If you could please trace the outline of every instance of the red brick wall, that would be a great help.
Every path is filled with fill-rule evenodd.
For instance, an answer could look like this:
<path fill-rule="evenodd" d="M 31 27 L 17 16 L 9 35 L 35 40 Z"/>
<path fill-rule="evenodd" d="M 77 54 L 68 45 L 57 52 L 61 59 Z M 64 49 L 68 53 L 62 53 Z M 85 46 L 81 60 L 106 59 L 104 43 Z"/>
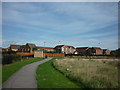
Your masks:
<path fill-rule="evenodd" d="M 97 49 L 96 51 L 96 55 L 102 55 L 103 54 L 103 50 L 101 50 Z"/>
<path fill-rule="evenodd" d="M 62 53 L 44 53 L 44 56 L 53 57 L 64 57 L 66 55 Z"/>
<path fill-rule="evenodd" d="M 62 53 L 44 53 L 44 56 L 53 57 L 64 57 L 66 55 Z M 34 55 L 34 53 L 17 53 L 18 55 L 23 56 L 30 55 Z"/>

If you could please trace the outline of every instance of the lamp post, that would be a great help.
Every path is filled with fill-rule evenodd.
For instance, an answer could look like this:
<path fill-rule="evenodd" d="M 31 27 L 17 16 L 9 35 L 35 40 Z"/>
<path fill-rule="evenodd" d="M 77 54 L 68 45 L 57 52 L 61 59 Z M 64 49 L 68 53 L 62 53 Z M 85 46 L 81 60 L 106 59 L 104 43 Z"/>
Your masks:
<path fill-rule="evenodd" d="M 45 48 L 45 43 L 47 42 L 44 42 L 44 46 Z"/>
<path fill-rule="evenodd" d="M 101 45 L 100 41 L 98 44 L 99 48 Z"/>
<path fill-rule="evenodd" d="M 57 43 L 60 44 L 60 41 Z"/>
<path fill-rule="evenodd" d="M 43 48 L 44 58 L 45 56 L 45 49 Z M 45 47 L 45 43 L 47 42 L 42 42 L 44 43 L 44 47 Z"/>

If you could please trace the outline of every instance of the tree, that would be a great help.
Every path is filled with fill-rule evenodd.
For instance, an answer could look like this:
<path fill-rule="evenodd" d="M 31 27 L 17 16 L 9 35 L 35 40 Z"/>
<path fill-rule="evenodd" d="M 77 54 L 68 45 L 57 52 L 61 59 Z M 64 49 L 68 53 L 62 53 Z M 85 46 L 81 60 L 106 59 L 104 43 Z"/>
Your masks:
<path fill-rule="evenodd" d="M 112 56 L 119 57 L 120 57 L 120 47 L 119 49 L 111 51 L 110 55 Z"/>

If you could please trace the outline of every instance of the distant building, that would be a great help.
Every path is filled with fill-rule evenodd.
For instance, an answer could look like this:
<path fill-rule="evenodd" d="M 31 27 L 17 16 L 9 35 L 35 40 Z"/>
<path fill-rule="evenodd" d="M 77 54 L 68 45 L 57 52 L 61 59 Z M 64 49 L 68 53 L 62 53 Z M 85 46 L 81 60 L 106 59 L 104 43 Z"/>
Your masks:
<path fill-rule="evenodd" d="M 18 50 L 21 45 L 10 45 L 9 49 L 13 51 L 18 51 Z"/>
<path fill-rule="evenodd" d="M 38 50 L 41 50 L 45 52 L 55 52 L 54 48 L 52 47 L 37 47 Z"/>
<path fill-rule="evenodd" d="M 99 47 L 90 47 L 87 49 L 87 53 L 89 53 L 91 55 L 103 55 L 103 50 Z"/>
<path fill-rule="evenodd" d="M 111 51 L 107 49 L 103 49 L 103 55 L 110 55 L 110 53 Z"/>
<path fill-rule="evenodd" d="M 76 50 L 78 53 L 78 54 L 83 55 L 88 55 L 86 54 L 93 55 L 102 55 L 103 54 L 103 50 L 99 47 L 77 47 Z"/>
<path fill-rule="evenodd" d="M 18 50 L 18 52 L 26 52 L 33 53 L 34 49 L 37 48 L 35 44 L 29 43 L 25 44 L 27 45 L 21 45 Z"/>
<path fill-rule="evenodd" d="M 76 48 L 72 46 L 66 45 L 57 45 L 57 46 L 53 48 L 54 47 L 43 47 L 37 46 L 34 44 L 30 43 L 26 43 L 26 45 L 10 45 L 10 47 L 8 48 L 4 48 L 0 47 L 3 48 L 0 50 L 4 51 L 8 51 L 9 49 L 13 51 L 21 52 L 26 53 L 34 53 L 35 50 L 36 52 L 35 51 L 36 55 L 37 58 L 38 54 L 43 52 L 44 53 L 53 53 L 58 52 L 56 53 L 71 54 L 86 55 L 110 55 L 110 53 L 111 51 L 107 49 L 102 49 L 99 47 L 78 47 Z"/>
<path fill-rule="evenodd" d="M 55 47 L 55 51 L 59 53 L 70 54 L 74 54 L 75 50 L 76 49 L 72 46 L 64 45 L 59 45 Z"/>
<path fill-rule="evenodd" d="M 1 47 L 0 49 L 2 52 L 7 51 L 10 49 L 8 48 L 3 48 Z"/>
<path fill-rule="evenodd" d="M 83 55 L 84 55 L 89 47 L 77 47 L 76 50 L 77 53 Z"/>

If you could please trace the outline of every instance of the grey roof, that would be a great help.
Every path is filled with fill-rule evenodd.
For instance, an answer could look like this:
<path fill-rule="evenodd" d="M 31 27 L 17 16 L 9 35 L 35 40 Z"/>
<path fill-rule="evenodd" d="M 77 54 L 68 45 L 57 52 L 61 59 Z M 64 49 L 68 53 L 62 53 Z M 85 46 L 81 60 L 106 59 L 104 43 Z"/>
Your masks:
<path fill-rule="evenodd" d="M 68 47 L 72 47 L 75 48 L 73 46 L 65 45 L 58 45 L 54 48 L 59 47 L 63 47 L 64 46 Z"/>
<path fill-rule="evenodd" d="M 58 45 L 55 47 L 63 47 L 65 45 Z"/>
<path fill-rule="evenodd" d="M 27 45 L 31 48 L 37 47 L 36 46 L 36 45 L 31 43 L 27 43 L 26 45 Z"/>
<path fill-rule="evenodd" d="M 25 45 L 22 45 L 18 48 L 20 49 L 25 48 Z"/>

